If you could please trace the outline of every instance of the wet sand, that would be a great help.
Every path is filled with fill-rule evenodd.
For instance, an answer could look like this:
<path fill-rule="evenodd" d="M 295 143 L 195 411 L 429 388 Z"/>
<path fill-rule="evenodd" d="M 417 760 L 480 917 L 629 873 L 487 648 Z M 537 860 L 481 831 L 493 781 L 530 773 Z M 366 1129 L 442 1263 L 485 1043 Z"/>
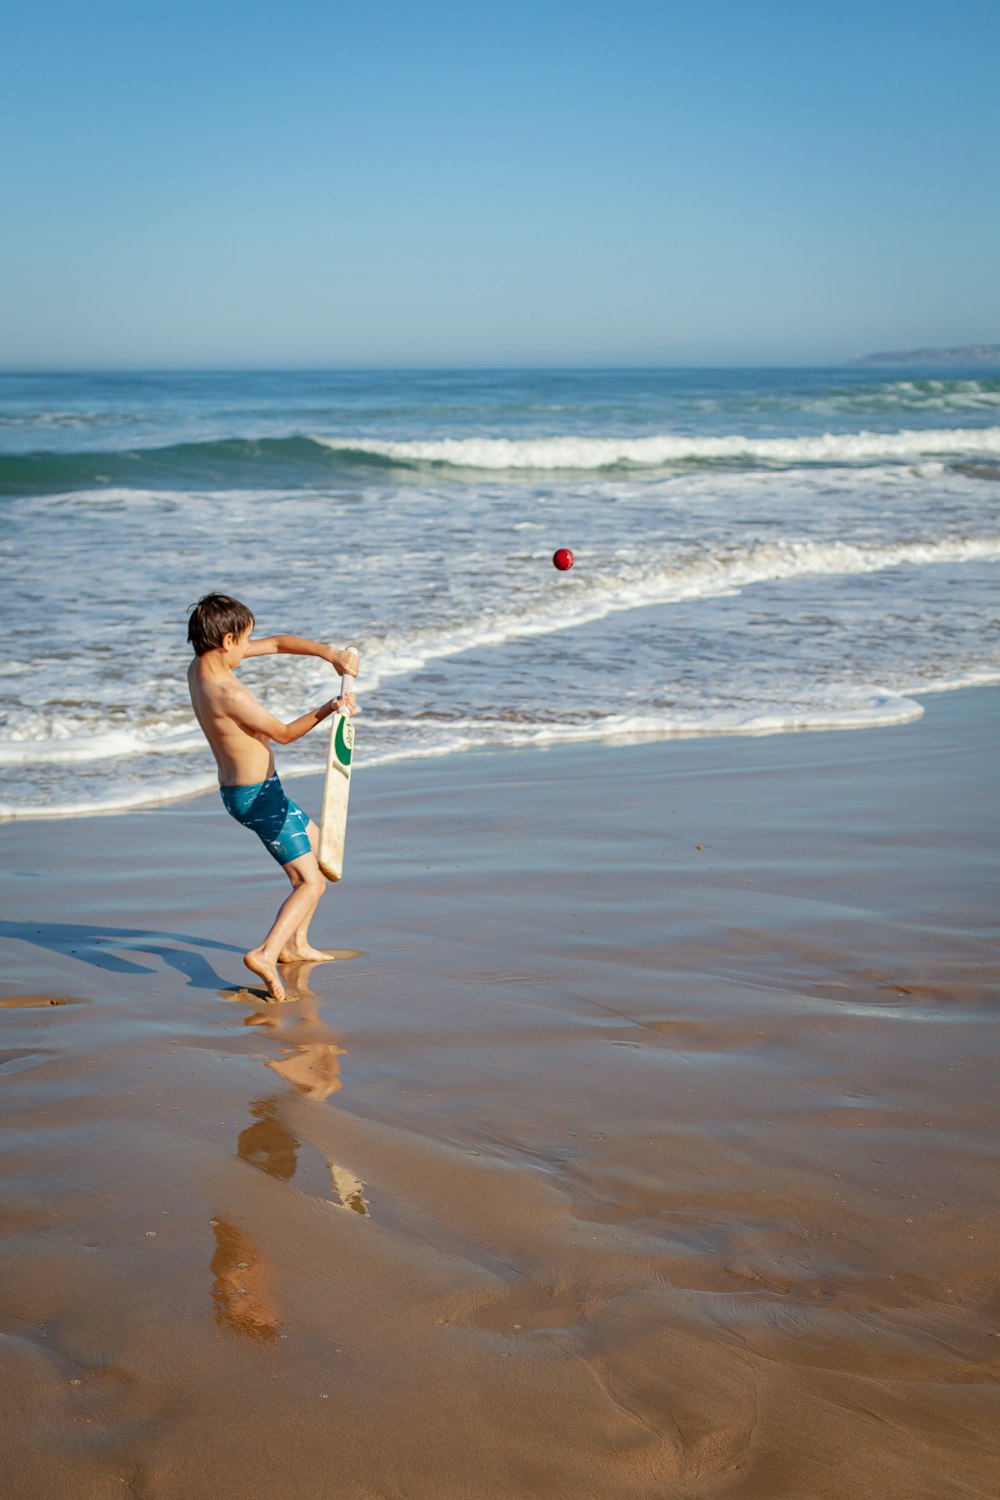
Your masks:
<path fill-rule="evenodd" d="M 0 827 L 3 903 L 0 997 L 0 1393 L 5 1500 L 102 1499 L 517 1500 L 521 1497 L 962 1500 L 1000 1493 L 1000 1313 L 997 1217 L 997 762 L 1000 692 L 984 689 L 928 698 L 923 721 L 887 730 L 466 755 L 368 771 L 355 779 L 346 878 L 323 902 L 313 939 L 360 953 L 289 977 L 299 999 L 274 1008 L 245 989 L 240 953 L 259 937 L 282 892 L 281 875 L 212 797 L 130 816 Z M 316 778 L 293 784 L 306 807 L 319 805 Z"/>

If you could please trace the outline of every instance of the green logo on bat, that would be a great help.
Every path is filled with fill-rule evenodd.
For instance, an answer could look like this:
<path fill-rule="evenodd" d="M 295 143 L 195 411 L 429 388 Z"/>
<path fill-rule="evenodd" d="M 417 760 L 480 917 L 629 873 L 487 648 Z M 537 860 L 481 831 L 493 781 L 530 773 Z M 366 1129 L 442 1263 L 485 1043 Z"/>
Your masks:
<path fill-rule="evenodd" d="M 341 717 L 337 723 L 334 740 L 334 754 L 341 768 L 348 768 L 351 764 L 354 739 L 354 732 L 353 725 L 347 717 Z"/>

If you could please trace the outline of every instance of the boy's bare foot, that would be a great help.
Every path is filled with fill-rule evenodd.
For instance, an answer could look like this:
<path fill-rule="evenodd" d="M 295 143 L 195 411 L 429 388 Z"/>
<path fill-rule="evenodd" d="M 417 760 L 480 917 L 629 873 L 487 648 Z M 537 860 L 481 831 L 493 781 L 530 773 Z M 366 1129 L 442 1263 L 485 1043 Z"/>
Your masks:
<path fill-rule="evenodd" d="M 342 955 L 336 951 L 319 950 L 309 945 L 297 948 L 287 947 L 279 954 L 278 963 L 285 964 L 304 962 L 314 963 L 330 961 L 334 961 Z"/>
<path fill-rule="evenodd" d="M 253 973 L 263 980 L 272 1001 L 281 1002 L 285 999 L 286 991 L 274 965 L 265 956 L 260 949 L 247 952 L 244 956 L 244 964 Z"/>

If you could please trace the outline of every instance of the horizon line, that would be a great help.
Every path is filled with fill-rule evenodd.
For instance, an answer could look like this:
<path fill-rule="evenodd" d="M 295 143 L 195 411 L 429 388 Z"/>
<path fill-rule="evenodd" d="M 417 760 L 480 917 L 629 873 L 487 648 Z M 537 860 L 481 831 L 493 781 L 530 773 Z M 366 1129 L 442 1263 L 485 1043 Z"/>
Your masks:
<path fill-rule="evenodd" d="M 518 363 L 295 364 L 120 364 L 0 365 L 0 376 L 144 375 L 319 374 L 428 373 L 511 373 L 531 371 L 542 373 L 591 373 L 614 372 L 658 373 L 700 371 L 763 370 L 787 371 L 848 369 L 860 366 L 870 369 L 1000 369 L 1000 362 L 929 361 L 893 360 L 874 363 L 870 356 L 854 356 L 846 359 L 824 361 L 788 362 L 736 361 L 731 362 L 650 364 L 612 363 L 576 364 Z"/>

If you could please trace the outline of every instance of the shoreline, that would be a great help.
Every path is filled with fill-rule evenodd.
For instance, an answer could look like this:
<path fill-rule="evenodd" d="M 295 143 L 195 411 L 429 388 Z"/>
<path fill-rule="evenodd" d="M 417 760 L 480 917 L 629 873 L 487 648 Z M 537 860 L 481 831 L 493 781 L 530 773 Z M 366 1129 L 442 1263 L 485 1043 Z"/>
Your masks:
<path fill-rule="evenodd" d="M 701 729 L 647 730 L 614 727 L 598 733 L 581 728 L 580 733 L 550 734 L 544 730 L 503 741 L 473 743 L 395 752 L 366 763 L 362 755 L 354 771 L 371 771 L 420 761 L 466 755 L 516 753 L 527 750 L 547 752 L 581 746 L 622 748 L 690 740 L 755 739 L 787 735 L 852 733 L 903 726 L 924 717 L 923 698 L 1000 686 L 1000 674 L 978 673 L 974 678 L 951 681 L 883 695 L 900 706 L 882 717 L 870 709 L 866 718 L 850 720 L 845 711 L 840 721 L 818 721 L 811 723 L 762 723 Z M 0 828 L 10 823 L 116 816 L 176 805 L 213 793 L 218 785 L 208 769 L 203 780 L 196 786 L 137 801 L 69 805 L 66 809 L 34 809 L 19 811 L 0 806 Z M 293 765 L 277 768 L 283 782 L 324 775 L 322 765 Z M 358 722 L 364 726 L 363 714 Z"/>
<path fill-rule="evenodd" d="M 547 747 L 544 757 L 503 748 L 374 767 L 353 787 L 345 878 L 321 903 L 315 935 L 360 956 L 294 976 L 297 1001 L 269 1007 L 244 990 L 240 959 L 281 898 L 282 875 L 211 794 L 116 815 L 2 823 L 0 1037 L 4 1278 L 0 1279 L 0 1399 L 12 1417 L 2 1445 L 12 1500 L 59 1492 L 99 1500 L 127 1485 L 154 1500 L 262 1500 L 280 1479 L 298 1497 L 524 1500 L 537 1495 L 595 1500 L 831 1500 L 876 1493 L 885 1500 L 989 1500 L 1000 1468 L 1000 1375 L 995 1312 L 998 1022 L 996 776 L 1000 696 L 981 686 L 929 696 L 922 718 L 889 729 Z M 317 806 L 322 773 L 304 791 Z"/>

